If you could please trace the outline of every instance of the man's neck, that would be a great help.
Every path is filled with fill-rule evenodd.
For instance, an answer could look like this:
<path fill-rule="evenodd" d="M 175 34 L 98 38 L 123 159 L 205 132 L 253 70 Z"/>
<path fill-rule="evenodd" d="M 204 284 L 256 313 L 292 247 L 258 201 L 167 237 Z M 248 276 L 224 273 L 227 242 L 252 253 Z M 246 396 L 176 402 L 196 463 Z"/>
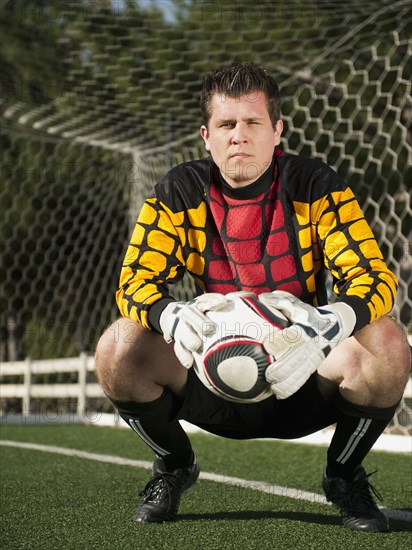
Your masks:
<path fill-rule="evenodd" d="M 219 178 L 223 194 L 231 198 L 238 199 L 248 199 L 253 198 L 267 191 L 270 187 L 273 181 L 275 161 L 275 157 L 274 157 L 269 167 L 253 182 L 241 187 L 233 187 L 225 180 L 221 173 L 219 173 Z"/>

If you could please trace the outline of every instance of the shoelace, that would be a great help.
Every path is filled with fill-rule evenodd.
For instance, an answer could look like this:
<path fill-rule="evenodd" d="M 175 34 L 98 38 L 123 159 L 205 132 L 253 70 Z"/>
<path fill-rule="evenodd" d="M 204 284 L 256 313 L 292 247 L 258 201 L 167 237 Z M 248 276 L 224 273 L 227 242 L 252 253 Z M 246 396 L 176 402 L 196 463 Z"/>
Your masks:
<path fill-rule="evenodd" d="M 383 500 L 381 495 L 378 491 L 369 481 L 369 477 L 376 473 L 376 471 L 364 475 L 348 484 L 348 494 L 345 496 L 344 503 L 351 511 L 360 512 L 373 508 L 373 510 L 377 508 L 372 496 L 371 491 L 379 501 Z"/>
<path fill-rule="evenodd" d="M 151 478 L 143 490 L 139 492 L 139 496 L 143 496 L 143 501 L 146 502 L 150 501 L 157 502 L 161 500 L 162 494 L 165 489 L 169 495 L 172 488 L 177 489 L 176 479 L 174 475 L 170 473 L 166 472 L 164 473 L 160 473 Z"/>

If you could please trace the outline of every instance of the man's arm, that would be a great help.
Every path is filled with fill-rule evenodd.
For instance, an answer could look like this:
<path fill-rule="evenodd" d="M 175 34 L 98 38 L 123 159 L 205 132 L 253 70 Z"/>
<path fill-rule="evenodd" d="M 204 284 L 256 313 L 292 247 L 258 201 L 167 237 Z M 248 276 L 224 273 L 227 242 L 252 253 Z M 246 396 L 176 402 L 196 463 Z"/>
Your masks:
<path fill-rule="evenodd" d="M 169 295 L 168 285 L 177 282 L 182 278 L 184 271 L 184 263 L 180 239 L 167 211 L 156 198 L 148 198 L 143 205 L 127 250 L 121 270 L 119 288 L 116 294 L 116 298 L 121 314 L 139 322 L 148 329 L 159 327 L 150 325 L 149 312 L 152 305 L 156 303 L 157 315 L 152 317 L 156 325 L 162 311 L 168 304 L 175 300 Z"/>
<path fill-rule="evenodd" d="M 355 331 L 385 315 L 392 309 L 396 293 L 397 279 L 387 266 L 371 229 L 365 219 L 361 209 L 351 190 L 347 189 L 333 192 L 312 204 L 311 209 L 311 222 L 316 228 L 318 239 L 323 252 L 325 265 L 330 271 L 334 279 L 334 290 L 338 297 L 338 301 L 346 303 L 354 309 L 356 317 Z"/>

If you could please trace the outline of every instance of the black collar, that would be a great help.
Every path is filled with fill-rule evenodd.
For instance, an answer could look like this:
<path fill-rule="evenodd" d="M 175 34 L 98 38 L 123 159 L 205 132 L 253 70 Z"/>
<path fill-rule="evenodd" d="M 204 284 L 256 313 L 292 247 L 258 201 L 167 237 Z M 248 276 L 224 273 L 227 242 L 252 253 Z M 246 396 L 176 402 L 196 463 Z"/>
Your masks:
<path fill-rule="evenodd" d="M 234 199 L 251 199 L 268 191 L 274 181 L 275 157 L 273 157 L 271 165 L 267 169 L 257 180 L 243 187 L 235 188 L 229 185 L 225 180 L 219 171 L 219 182 L 220 182 L 223 194 Z"/>

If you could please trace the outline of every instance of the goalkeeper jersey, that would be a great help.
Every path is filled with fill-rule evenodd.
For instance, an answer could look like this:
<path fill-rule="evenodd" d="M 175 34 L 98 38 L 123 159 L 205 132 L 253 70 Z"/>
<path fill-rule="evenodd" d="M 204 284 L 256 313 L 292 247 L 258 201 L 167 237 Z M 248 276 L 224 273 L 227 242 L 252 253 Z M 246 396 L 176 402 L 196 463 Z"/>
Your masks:
<path fill-rule="evenodd" d="M 384 262 L 378 245 L 353 193 L 330 167 L 320 161 L 289 154 L 275 149 L 272 164 L 257 181 L 242 188 L 232 188 L 223 179 L 211 157 L 180 164 L 166 174 L 143 204 L 122 266 L 117 302 L 122 315 L 140 322 L 147 328 L 159 329 L 158 319 L 162 310 L 172 298 L 171 286 L 182 279 L 186 271 L 192 276 L 199 292 L 229 292 L 243 290 L 258 294 L 278 289 L 286 291 L 315 306 L 327 303 L 325 269 L 330 271 L 337 300 L 346 302 L 353 308 L 357 318 L 355 331 L 392 310 L 398 280 Z"/>

